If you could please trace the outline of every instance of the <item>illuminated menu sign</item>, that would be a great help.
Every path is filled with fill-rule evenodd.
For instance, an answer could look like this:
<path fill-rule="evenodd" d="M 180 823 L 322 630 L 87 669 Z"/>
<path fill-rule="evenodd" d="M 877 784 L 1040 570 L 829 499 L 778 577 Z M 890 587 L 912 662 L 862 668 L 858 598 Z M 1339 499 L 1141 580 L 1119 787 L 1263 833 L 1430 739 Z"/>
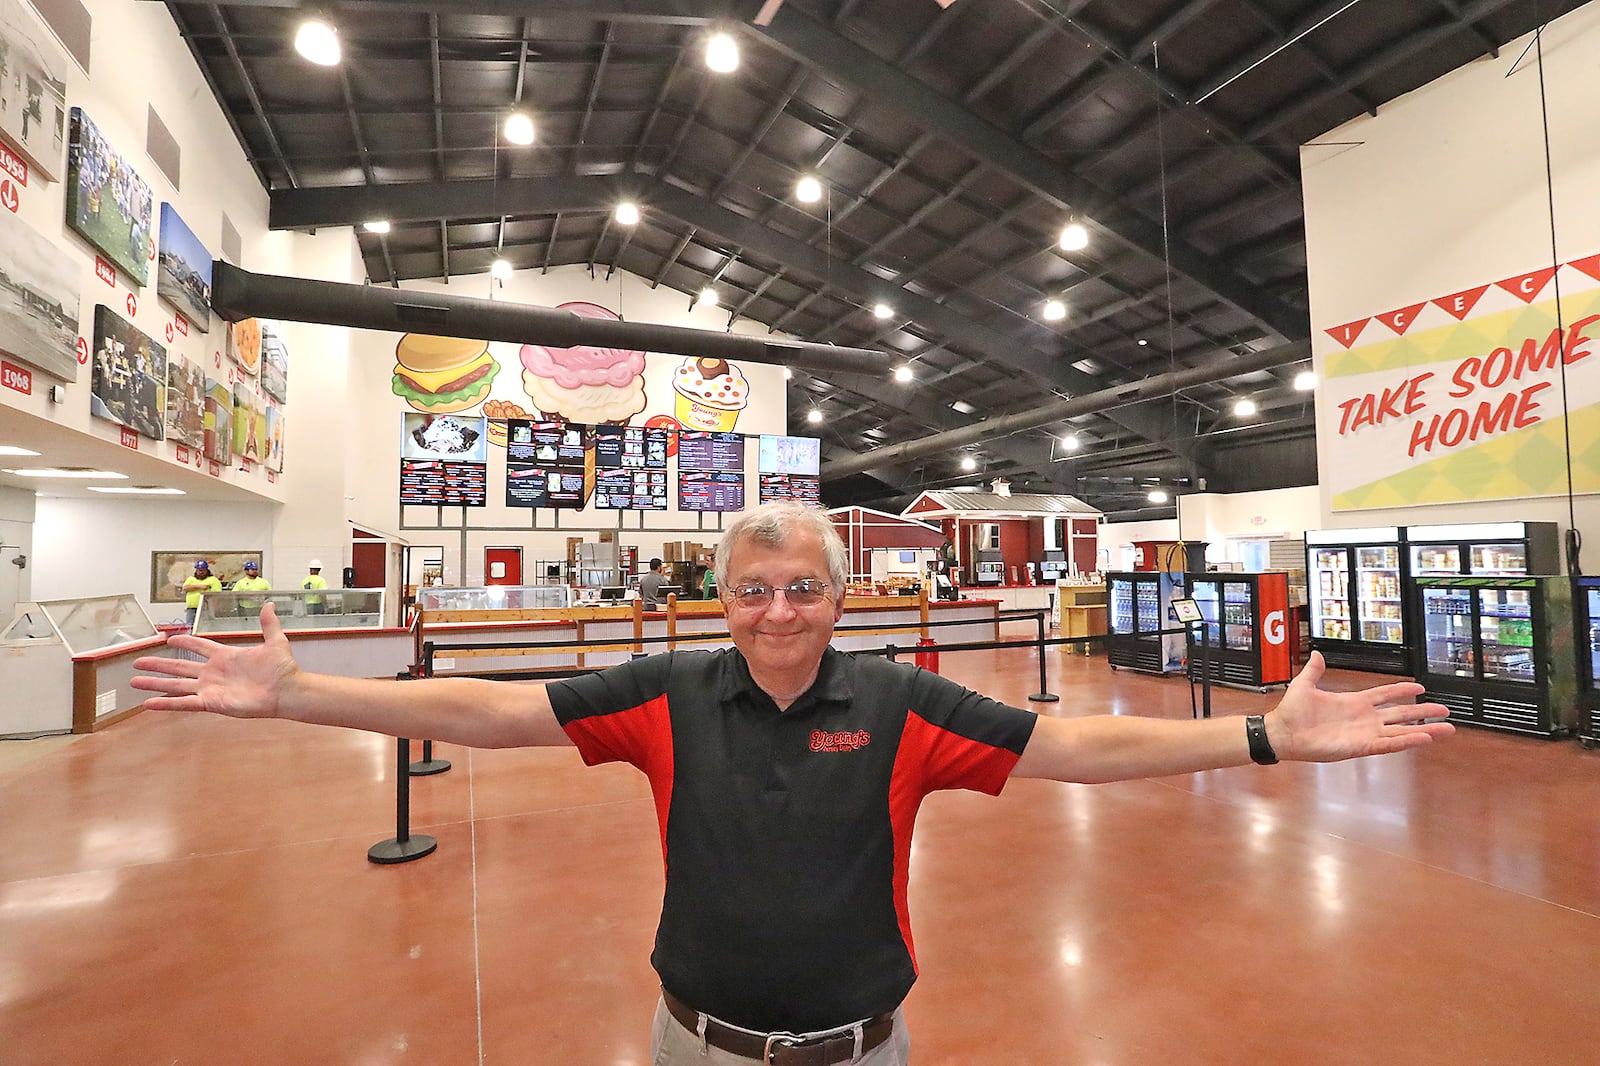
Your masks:
<path fill-rule="evenodd" d="M 729 432 L 691 431 L 683 430 L 678 433 L 678 464 L 680 470 L 737 472 L 742 474 L 745 466 L 745 437 L 741 434 Z"/>
<path fill-rule="evenodd" d="M 454 505 L 480 507 L 486 506 L 487 486 L 486 464 L 440 460 L 401 459 L 400 502 L 404 505 Z"/>
<path fill-rule="evenodd" d="M 820 505 L 820 477 L 796 474 L 762 473 L 759 477 L 759 496 L 762 503 L 774 501 L 789 500 L 807 504 Z"/>
<path fill-rule="evenodd" d="M 582 509 L 586 498 L 585 456 L 586 448 L 583 428 L 556 422 L 534 422 L 512 418 L 507 423 L 506 506 Z"/>
<path fill-rule="evenodd" d="M 596 466 L 603 469 L 615 469 L 620 468 L 662 470 L 667 469 L 667 451 L 670 432 L 665 428 L 601 425 L 592 429 Z"/>
<path fill-rule="evenodd" d="M 744 509 L 745 492 L 744 475 L 740 473 L 709 471 L 679 471 L 678 504 L 680 511 L 740 511 Z M 683 451 L 680 441 L 680 457 Z"/>
<path fill-rule="evenodd" d="M 665 510 L 667 506 L 667 474 L 665 470 L 610 469 L 597 468 L 594 496 L 594 506 L 599 509 L 626 510 Z"/>

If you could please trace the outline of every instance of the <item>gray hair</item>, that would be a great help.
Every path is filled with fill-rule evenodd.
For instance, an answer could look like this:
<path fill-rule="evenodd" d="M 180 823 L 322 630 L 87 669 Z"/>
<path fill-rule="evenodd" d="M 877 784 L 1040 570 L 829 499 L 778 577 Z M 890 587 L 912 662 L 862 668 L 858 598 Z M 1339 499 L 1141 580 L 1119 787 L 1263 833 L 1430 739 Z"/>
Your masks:
<path fill-rule="evenodd" d="M 823 545 L 828 568 L 830 585 L 836 602 L 842 602 L 847 584 L 848 552 L 832 520 L 820 509 L 789 501 L 765 503 L 742 513 L 730 523 L 716 549 L 714 570 L 719 589 L 726 590 L 731 587 L 729 565 L 735 548 L 745 542 L 752 542 L 772 548 L 782 548 L 796 533 L 809 532 L 817 536 Z"/>

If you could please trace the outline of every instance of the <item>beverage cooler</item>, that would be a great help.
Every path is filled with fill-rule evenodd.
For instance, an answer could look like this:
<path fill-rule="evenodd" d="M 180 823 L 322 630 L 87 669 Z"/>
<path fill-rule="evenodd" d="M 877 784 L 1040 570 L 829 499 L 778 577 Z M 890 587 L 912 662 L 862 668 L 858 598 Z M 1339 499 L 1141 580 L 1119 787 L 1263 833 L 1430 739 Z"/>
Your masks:
<path fill-rule="evenodd" d="M 1589 748 L 1600 742 L 1600 577 L 1581 577 L 1573 580 L 1577 643 L 1575 647 L 1579 690 L 1579 710 L 1578 733 L 1584 745 Z"/>
<path fill-rule="evenodd" d="M 1566 577 L 1423 577 L 1412 582 L 1413 609 L 1420 625 L 1412 672 L 1427 690 L 1421 699 L 1449 706 L 1453 722 L 1553 737 L 1571 732 L 1577 721 L 1578 686 L 1572 635 L 1571 583 Z"/>
<path fill-rule="evenodd" d="M 1160 629 L 1182 630 L 1170 608 L 1172 599 L 1183 594 L 1183 573 L 1141 572 L 1108 573 L 1107 584 L 1109 599 L 1107 650 L 1108 663 L 1115 669 L 1123 667 L 1161 675 L 1182 669 L 1185 651 L 1185 636 L 1181 631 L 1162 636 Z"/>
<path fill-rule="evenodd" d="M 1408 673 L 1410 657 L 1406 639 L 1402 594 L 1404 546 L 1398 526 L 1360 529 L 1307 531 L 1308 585 L 1312 647 L 1322 653 L 1329 666 L 1399 674 Z"/>
<path fill-rule="evenodd" d="M 1188 668 L 1190 679 L 1198 679 L 1204 672 L 1213 682 L 1259 689 L 1291 680 L 1290 643 L 1292 635 L 1288 598 L 1288 575 L 1280 571 L 1254 574 L 1212 573 L 1186 575 L 1190 594 L 1197 601 L 1209 643 L 1204 668 L 1201 663 L 1200 640 L 1192 627 L 1188 639 Z"/>
<path fill-rule="evenodd" d="M 1510 522 L 1506 523 L 1406 527 L 1405 534 L 1409 557 L 1409 573 L 1411 577 L 1466 575 L 1488 577 L 1556 574 L 1561 572 L 1559 526 L 1552 522 Z"/>

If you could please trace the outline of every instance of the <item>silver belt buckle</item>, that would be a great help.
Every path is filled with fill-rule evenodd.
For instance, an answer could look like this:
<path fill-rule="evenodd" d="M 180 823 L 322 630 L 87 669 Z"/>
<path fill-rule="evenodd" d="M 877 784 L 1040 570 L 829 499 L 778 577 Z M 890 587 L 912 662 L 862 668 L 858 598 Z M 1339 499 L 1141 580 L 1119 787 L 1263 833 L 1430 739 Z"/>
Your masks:
<path fill-rule="evenodd" d="M 773 1052 L 782 1048 L 799 1046 L 803 1041 L 795 1034 L 787 1032 L 775 1032 L 767 1035 L 764 1046 L 762 1058 L 762 1066 L 771 1066 Z"/>

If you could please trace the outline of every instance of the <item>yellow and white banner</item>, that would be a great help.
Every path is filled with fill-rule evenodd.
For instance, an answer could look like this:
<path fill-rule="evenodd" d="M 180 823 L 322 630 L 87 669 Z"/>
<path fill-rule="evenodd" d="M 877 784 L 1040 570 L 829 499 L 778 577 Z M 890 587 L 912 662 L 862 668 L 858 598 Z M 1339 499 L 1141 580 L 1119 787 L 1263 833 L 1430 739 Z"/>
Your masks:
<path fill-rule="evenodd" d="M 1600 309 L 1600 254 L 1549 266 L 1328 328 L 1316 334 L 1321 368 L 1318 415 L 1323 452 L 1322 477 L 1330 486 L 1333 510 L 1356 510 L 1425 504 L 1563 495 L 1568 491 L 1568 455 L 1574 492 L 1600 492 Z"/>

